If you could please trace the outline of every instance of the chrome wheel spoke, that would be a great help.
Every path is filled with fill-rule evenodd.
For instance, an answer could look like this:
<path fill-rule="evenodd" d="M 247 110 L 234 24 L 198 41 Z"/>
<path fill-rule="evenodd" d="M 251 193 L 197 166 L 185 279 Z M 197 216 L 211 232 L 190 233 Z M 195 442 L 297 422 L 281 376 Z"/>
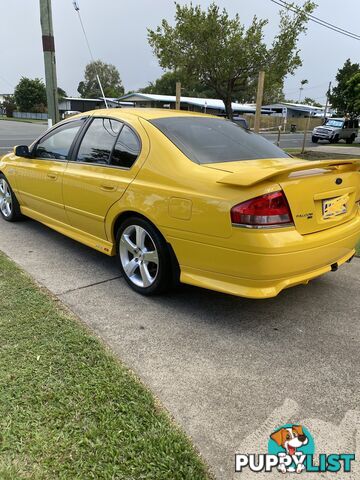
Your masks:
<path fill-rule="evenodd" d="M 159 259 L 158 260 L 158 255 L 156 250 L 152 250 L 154 251 L 145 251 L 143 254 L 143 258 L 146 263 L 148 263 L 150 262 L 155 264 L 158 265 Z"/>
<path fill-rule="evenodd" d="M 141 263 L 140 266 L 140 272 L 144 287 L 146 287 L 150 286 L 153 282 L 154 280 L 150 274 L 147 266 L 145 263 Z"/>
<path fill-rule="evenodd" d="M 127 263 L 124 267 L 125 272 L 129 278 L 130 277 L 133 276 L 133 275 L 135 271 L 139 266 L 138 262 L 133 258 L 132 260 Z"/>
<path fill-rule="evenodd" d="M 143 228 L 139 226 L 135 226 L 136 236 L 136 245 L 138 248 L 143 249 L 145 245 L 145 241 L 147 234 L 147 233 Z"/>
<path fill-rule="evenodd" d="M 129 252 L 133 255 L 134 255 L 137 249 L 137 247 L 131 240 L 129 236 L 130 235 L 123 235 L 121 238 L 121 242 Z"/>

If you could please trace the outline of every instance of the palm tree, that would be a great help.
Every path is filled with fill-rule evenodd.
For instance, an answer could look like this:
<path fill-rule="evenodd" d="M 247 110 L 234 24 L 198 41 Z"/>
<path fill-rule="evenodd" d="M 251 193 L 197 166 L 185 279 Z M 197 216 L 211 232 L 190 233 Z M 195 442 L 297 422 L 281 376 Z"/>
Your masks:
<path fill-rule="evenodd" d="M 302 91 L 304 90 L 304 85 L 308 84 L 309 83 L 307 79 L 302 79 L 304 80 L 301 80 L 300 84 L 299 99 L 299 103 L 300 103 L 302 95 Z"/>

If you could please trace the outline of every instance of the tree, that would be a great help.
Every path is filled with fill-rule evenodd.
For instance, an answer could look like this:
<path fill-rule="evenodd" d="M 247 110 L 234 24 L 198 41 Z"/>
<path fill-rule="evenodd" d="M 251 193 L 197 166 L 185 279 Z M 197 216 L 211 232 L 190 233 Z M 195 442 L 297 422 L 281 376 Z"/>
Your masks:
<path fill-rule="evenodd" d="M 58 97 L 58 101 L 61 102 L 66 96 L 67 98 L 67 94 L 66 91 L 59 87 L 57 89 Z"/>
<path fill-rule="evenodd" d="M 44 82 L 38 78 L 33 79 L 22 77 L 20 81 L 16 87 L 15 86 L 14 97 L 15 101 L 19 110 L 25 112 L 31 112 L 46 111 L 47 100 L 46 95 L 46 90 Z"/>
<path fill-rule="evenodd" d="M 1 105 L 4 110 L 7 117 L 12 117 L 13 111 L 16 110 L 16 105 L 14 97 L 14 95 L 4 95 L 4 99 Z"/>
<path fill-rule="evenodd" d="M 344 93 L 346 101 L 346 113 L 352 117 L 356 117 L 360 116 L 360 71 L 353 75 L 348 82 Z"/>
<path fill-rule="evenodd" d="M 84 80 L 79 83 L 78 90 L 82 98 L 99 98 L 103 96 L 97 80 L 97 75 L 99 75 L 103 88 L 106 97 L 113 97 L 117 98 L 124 95 L 124 88 L 118 70 L 114 65 L 105 63 L 100 60 L 97 60 L 88 64 L 85 69 Z"/>
<path fill-rule="evenodd" d="M 304 102 L 304 104 L 310 105 L 318 107 L 322 107 L 323 105 L 315 100 L 309 97 L 305 97 Z"/>
<path fill-rule="evenodd" d="M 334 109 L 336 109 L 339 115 L 344 115 L 349 112 L 349 108 L 351 111 L 351 101 L 348 97 L 349 92 L 348 87 L 349 89 L 348 82 L 358 73 L 360 73 L 360 65 L 357 63 L 352 63 L 348 58 L 341 69 L 339 69 L 336 78 L 337 84 L 330 95 L 330 101 Z"/>
<path fill-rule="evenodd" d="M 182 95 L 207 98 L 213 98 L 216 96 L 216 92 L 212 89 L 204 85 L 199 82 L 195 83 L 193 79 L 188 79 L 180 72 L 166 72 L 154 82 L 150 82 L 149 85 L 141 89 L 140 92 L 145 93 L 168 95 L 175 95 L 176 91 L 176 82 L 180 81 L 182 84 Z"/>
<path fill-rule="evenodd" d="M 309 13 L 314 10 L 315 5 L 311 0 L 307 0 L 302 8 L 297 7 L 296 13 L 292 14 L 287 11 L 280 11 L 280 29 L 271 46 L 267 47 L 263 39 L 263 30 L 268 20 L 260 20 L 255 16 L 248 30 L 241 24 L 239 14 L 231 19 L 225 9 L 221 11 L 215 3 L 211 4 L 207 10 L 202 10 L 200 6 L 176 4 L 175 24 L 174 28 L 164 19 L 159 27 L 155 30 L 148 29 L 148 40 L 162 68 L 182 73 L 189 82 L 199 83 L 211 89 L 223 100 L 228 116 L 232 117 L 231 103 L 236 97 L 244 101 L 255 99 L 258 72 L 262 69 L 266 71 L 265 96 L 279 96 L 282 92 L 284 79 L 287 74 L 292 74 L 301 63 L 297 43 L 300 33 L 305 31 Z"/>
<path fill-rule="evenodd" d="M 299 99 L 299 103 L 300 103 L 302 95 L 302 91 L 304 90 L 304 86 L 310 82 L 306 79 L 302 79 L 304 80 L 301 80 L 300 84 Z"/>

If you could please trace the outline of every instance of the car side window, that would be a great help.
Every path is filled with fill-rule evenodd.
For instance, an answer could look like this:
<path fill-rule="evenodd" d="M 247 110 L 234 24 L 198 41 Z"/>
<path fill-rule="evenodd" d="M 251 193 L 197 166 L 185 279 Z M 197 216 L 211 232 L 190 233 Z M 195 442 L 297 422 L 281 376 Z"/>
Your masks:
<path fill-rule="evenodd" d="M 77 156 L 77 161 L 93 164 L 109 165 L 110 161 L 110 156 L 119 133 L 123 124 L 119 121 L 107 118 L 94 118 L 87 130 L 82 140 Z"/>
<path fill-rule="evenodd" d="M 34 155 L 36 158 L 66 160 L 73 142 L 79 130 L 84 123 L 85 119 L 78 120 L 74 120 L 58 127 L 53 131 L 43 137 L 38 143 L 35 150 Z"/>
<path fill-rule="evenodd" d="M 132 129 L 126 125 L 124 125 L 121 131 L 114 148 L 111 158 L 111 165 L 126 168 L 131 168 L 131 167 L 139 156 L 141 148 L 139 139 Z"/>

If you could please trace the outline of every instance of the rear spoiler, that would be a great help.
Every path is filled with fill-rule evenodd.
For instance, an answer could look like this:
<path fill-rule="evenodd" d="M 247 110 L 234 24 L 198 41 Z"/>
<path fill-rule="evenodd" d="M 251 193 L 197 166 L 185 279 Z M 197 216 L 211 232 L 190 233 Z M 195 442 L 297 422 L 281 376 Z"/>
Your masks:
<path fill-rule="evenodd" d="M 331 160 L 309 161 L 297 164 L 293 164 L 290 166 L 278 167 L 267 167 L 263 169 L 259 168 L 245 170 L 241 172 L 229 173 L 216 182 L 218 183 L 246 187 L 252 186 L 256 184 L 270 179 L 274 177 L 281 176 L 295 172 L 299 172 L 307 170 L 317 170 L 318 174 L 320 169 L 337 169 L 342 166 L 351 165 L 360 170 L 360 160 L 352 159 L 348 160 Z"/>

